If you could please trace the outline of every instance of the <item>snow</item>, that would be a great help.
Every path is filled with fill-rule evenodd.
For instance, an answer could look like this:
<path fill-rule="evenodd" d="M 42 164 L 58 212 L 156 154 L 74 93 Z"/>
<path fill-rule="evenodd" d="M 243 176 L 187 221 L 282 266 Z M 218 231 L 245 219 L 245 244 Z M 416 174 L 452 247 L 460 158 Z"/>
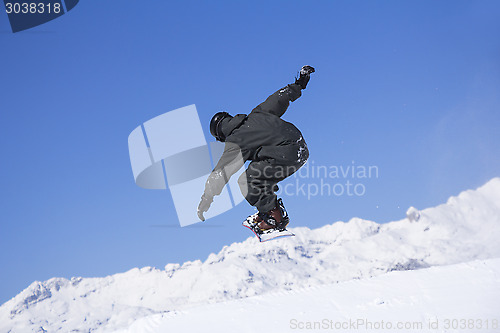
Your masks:
<path fill-rule="evenodd" d="M 411 206 L 407 211 L 406 213 L 407 217 L 410 222 L 418 222 L 420 218 L 420 213 L 415 207 Z"/>
<path fill-rule="evenodd" d="M 308 288 L 296 291 L 275 293 L 238 300 L 200 306 L 181 311 L 151 316 L 136 321 L 129 328 L 120 330 L 115 333 L 180 332 L 216 332 L 220 333 L 249 332 L 291 332 L 299 330 L 316 331 L 338 330 L 347 331 L 379 331 L 384 329 L 404 332 L 417 331 L 427 332 L 454 331 L 453 327 L 461 328 L 463 319 L 467 328 L 478 328 L 481 324 L 485 332 L 486 319 L 492 327 L 496 324 L 497 329 L 490 327 L 491 331 L 500 330 L 500 258 L 406 272 L 392 272 L 378 277 Z"/>
<path fill-rule="evenodd" d="M 408 318 L 414 320 L 463 315 L 488 317 L 499 313 L 499 260 L 489 260 L 500 256 L 500 178 L 495 178 L 478 189 L 466 191 L 439 206 L 418 211 L 418 219 L 412 214 L 403 220 L 382 224 L 355 218 L 346 223 L 338 222 L 313 230 L 306 228 L 289 228 L 296 236 L 263 243 L 252 237 L 244 241 L 226 246 L 217 254 L 210 254 L 206 260 L 166 265 L 164 270 L 147 267 L 100 278 L 54 278 L 44 282 L 35 281 L 26 289 L 0 307 L 0 332 L 77 332 L 125 330 L 147 332 L 156 327 L 177 331 L 192 331 L 185 329 L 191 324 L 201 330 L 209 322 L 208 317 L 222 318 L 225 310 L 234 317 L 220 325 L 248 321 L 248 331 L 256 332 L 255 318 L 245 319 L 244 314 L 257 309 L 274 310 L 272 322 L 273 332 L 290 330 L 290 314 L 309 322 L 321 318 L 344 319 L 356 317 L 398 319 Z"/>

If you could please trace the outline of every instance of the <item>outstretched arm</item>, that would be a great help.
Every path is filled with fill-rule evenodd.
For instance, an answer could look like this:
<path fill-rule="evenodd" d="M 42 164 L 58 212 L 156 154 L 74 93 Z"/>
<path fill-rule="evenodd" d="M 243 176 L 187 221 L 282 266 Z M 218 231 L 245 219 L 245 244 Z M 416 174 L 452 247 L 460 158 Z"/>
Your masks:
<path fill-rule="evenodd" d="M 315 72 L 315 69 L 311 66 L 306 65 L 302 67 L 298 78 L 296 78 L 295 83 L 288 85 L 277 91 L 271 95 L 263 102 L 251 111 L 254 112 L 268 112 L 280 117 L 284 114 L 288 107 L 290 102 L 293 102 L 301 96 L 301 90 L 306 88 L 307 84 L 309 81 L 311 73 Z"/>
<path fill-rule="evenodd" d="M 205 183 L 205 189 L 198 207 L 198 217 L 203 221 L 205 220 L 203 213 L 207 211 L 213 201 L 213 197 L 220 194 L 232 175 L 238 171 L 243 166 L 246 159 L 238 145 L 230 142 L 226 142 L 225 148 L 223 153 L 217 164 Z"/>
<path fill-rule="evenodd" d="M 288 107 L 290 102 L 293 102 L 301 96 L 301 87 L 296 84 L 290 84 L 277 91 L 271 95 L 263 102 L 253 109 L 252 112 L 265 112 L 273 114 L 280 117 L 284 114 Z"/>

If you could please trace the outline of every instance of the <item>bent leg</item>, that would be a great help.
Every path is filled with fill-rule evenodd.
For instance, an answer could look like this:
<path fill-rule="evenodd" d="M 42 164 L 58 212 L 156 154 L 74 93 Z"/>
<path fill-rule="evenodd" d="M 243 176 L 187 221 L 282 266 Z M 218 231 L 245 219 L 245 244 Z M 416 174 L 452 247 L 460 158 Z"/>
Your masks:
<path fill-rule="evenodd" d="M 265 160 L 255 161 L 250 163 L 245 173 L 244 173 L 239 177 L 238 182 L 241 190 L 249 204 L 256 207 L 259 212 L 265 213 L 276 207 L 277 199 L 275 192 L 278 188 L 277 183 L 288 177 L 298 170 L 304 164 L 302 163 L 294 165 L 275 165 L 268 159 Z"/>

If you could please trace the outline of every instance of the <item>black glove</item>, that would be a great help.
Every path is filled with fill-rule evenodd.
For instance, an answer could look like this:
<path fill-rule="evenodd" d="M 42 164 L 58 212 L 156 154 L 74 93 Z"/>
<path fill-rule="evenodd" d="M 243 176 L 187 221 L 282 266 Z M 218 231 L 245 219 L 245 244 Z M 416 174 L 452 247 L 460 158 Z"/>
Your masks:
<path fill-rule="evenodd" d="M 200 202 L 197 210 L 197 214 L 201 221 L 205 221 L 205 219 L 203 215 L 204 212 L 207 212 L 210 207 L 210 206 L 213 201 L 213 197 L 208 196 L 204 193 L 201 197 L 201 201 Z"/>
<path fill-rule="evenodd" d="M 308 75 L 315 72 L 315 71 L 314 67 L 307 65 L 306 65 L 301 68 L 300 73 L 302 75 Z"/>
<path fill-rule="evenodd" d="M 306 65 L 301 68 L 300 73 L 298 78 L 296 78 L 295 84 L 299 85 L 302 89 L 306 89 L 307 83 L 309 82 L 310 78 L 310 74 L 315 72 L 315 70 L 312 66 Z"/>

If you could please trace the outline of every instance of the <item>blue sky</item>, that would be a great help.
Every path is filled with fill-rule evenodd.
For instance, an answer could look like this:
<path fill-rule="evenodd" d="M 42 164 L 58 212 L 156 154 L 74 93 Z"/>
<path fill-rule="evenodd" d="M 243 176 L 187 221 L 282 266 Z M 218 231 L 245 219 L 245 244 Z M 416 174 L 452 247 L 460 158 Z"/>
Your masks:
<path fill-rule="evenodd" d="M 291 82 L 299 67 L 307 63 L 317 68 L 303 97 L 292 103 L 284 118 L 297 126 L 305 136 L 311 154 L 309 163 L 319 166 L 377 166 L 379 177 L 349 179 L 366 190 L 363 196 L 283 196 L 294 226 L 320 227 L 325 224 L 357 217 L 383 222 L 401 219 L 410 205 L 422 208 L 437 205 L 463 190 L 479 186 L 500 174 L 500 22 L 498 1 L 340 1 L 158 2 L 112 1 L 80 2 L 69 14 L 28 31 L 12 34 L 5 14 L 0 13 L 0 28 L 2 73 L 0 83 L 2 173 L 0 211 L 0 304 L 6 301 L 34 281 L 53 277 L 102 276 L 145 266 L 163 267 L 167 263 L 203 259 L 227 244 L 245 239 L 252 234 L 239 223 L 254 210 L 245 203 L 203 224 L 180 229 L 169 192 L 145 190 L 134 185 L 127 147 L 127 135 L 141 123 L 165 112 L 195 103 L 209 141 L 208 123 L 214 112 L 246 113 L 281 86 Z M 346 179 L 326 179 L 331 183 L 345 184 Z M 317 184 L 319 179 L 305 179 L 305 184 Z"/>

